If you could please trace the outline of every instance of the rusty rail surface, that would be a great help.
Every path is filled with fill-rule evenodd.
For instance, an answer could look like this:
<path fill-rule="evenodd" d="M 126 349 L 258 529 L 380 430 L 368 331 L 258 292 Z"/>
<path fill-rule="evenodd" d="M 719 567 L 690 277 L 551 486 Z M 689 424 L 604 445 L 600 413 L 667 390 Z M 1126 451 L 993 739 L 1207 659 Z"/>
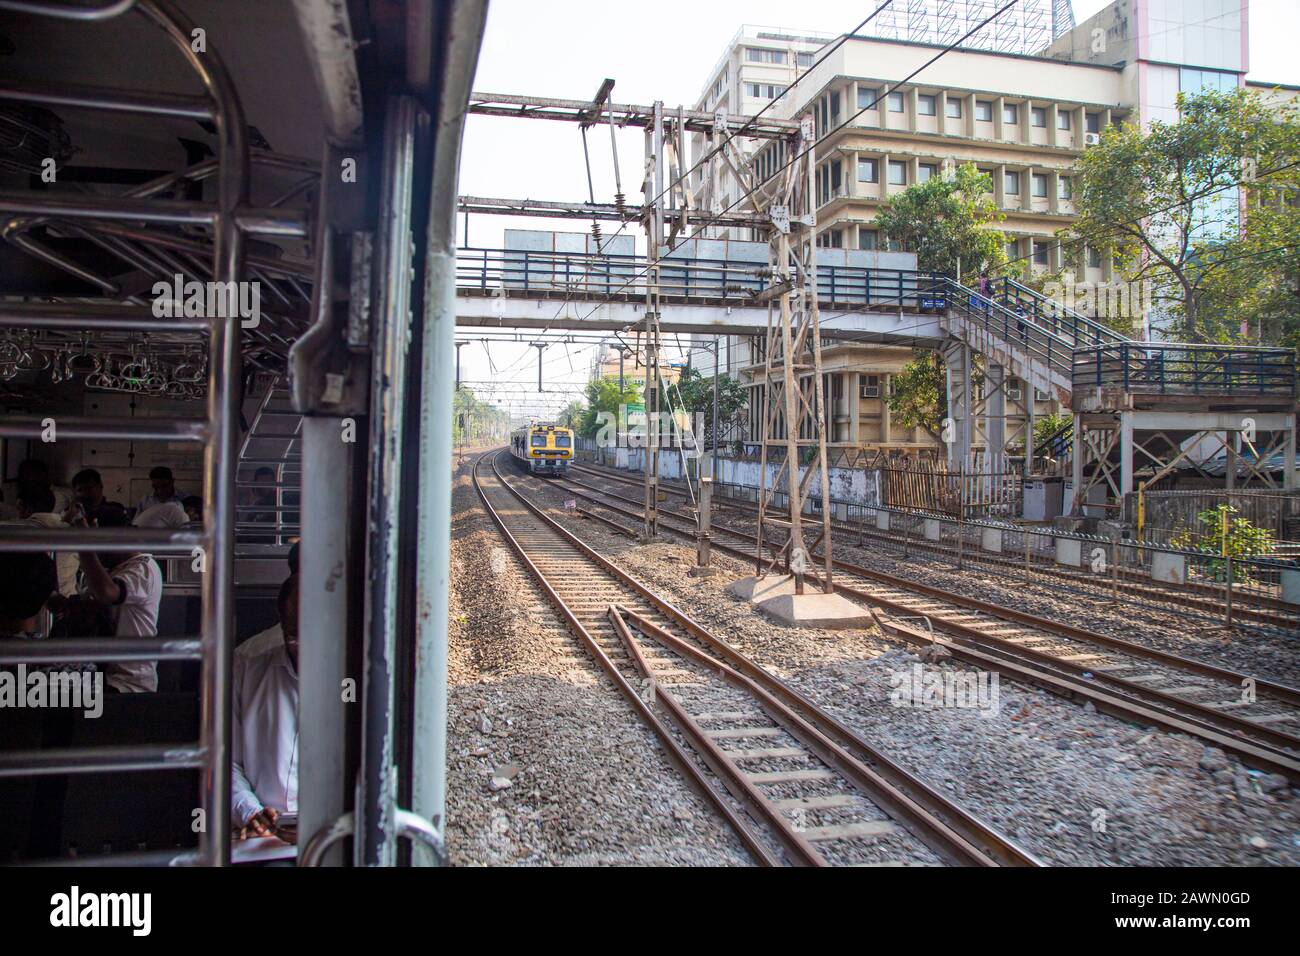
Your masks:
<path fill-rule="evenodd" d="M 646 702 L 592 629 L 602 614 L 633 668 L 646 680 L 655 680 L 632 630 L 745 693 L 760 711 L 861 796 L 947 863 L 970 865 L 1041 865 L 1038 860 L 874 748 L 871 744 L 691 619 L 563 528 L 501 474 L 494 455 L 483 455 L 474 466 L 475 487 L 485 507 L 554 606 L 665 745 L 677 765 L 725 817 L 760 862 L 805 865 L 826 862 L 818 844 L 779 813 L 772 814 L 771 799 L 757 792 L 725 753 L 722 758 L 676 697 L 655 685 L 654 705 L 663 704 L 673 725 L 728 792 L 746 809 L 742 818 L 674 736 L 653 705 Z M 495 481 L 527 510 L 525 517 L 536 525 L 516 534 L 500 508 L 494 507 L 479 475 L 479 468 L 489 461 Z M 560 593 L 566 582 L 555 580 L 557 571 L 571 580 L 577 558 L 604 576 L 603 582 L 585 588 L 586 606 L 571 606 Z M 548 553 L 554 564 L 550 571 L 532 558 L 520 536 L 535 538 L 534 553 Z M 703 646 L 702 650 L 649 618 L 652 612 Z M 614 582 L 627 597 L 606 602 L 599 592 Z M 812 834 L 820 842 L 839 837 Z M 632 601 L 648 608 L 635 611 Z"/>
<path fill-rule="evenodd" d="M 1100 710 L 1126 720 L 1193 735 L 1233 753 L 1249 765 L 1300 780 L 1300 737 L 1266 726 L 1273 713 L 1239 717 L 1228 709 L 1246 705 L 1246 701 L 1229 701 L 1218 706 L 1204 704 L 1106 672 L 1101 655 L 1087 655 L 1098 663 L 1069 660 L 1071 647 L 1050 652 L 1027 647 L 1036 632 L 1047 634 L 1039 642 L 1062 638 L 1096 646 L 1195 675 L 1225 682 L 1239 695 L 1248 683 L 1258 696 L 1250 705 L 1300 707 L 1300 690 L 1059 622 L 839 560 L 834 567 L 860 580 L 852 584 L 838 577 L 836 590 L 896 615 L 929 617 L 934 627 L 946 633 L 945 647 L 957 657 L 1071 698 L 1090 701 Z M 635 517 L 637 513 L 609 502 L 640 503 L 570 478 L 568 491 L 613 512 Z M 687 539 L 694 539 L 694 517 L 661 507 L 662 529 Z M 754 545 L 754 534 L 713 522 L 713 533 L 733 536 Z M 712 547 L 752 563 L 753 551 L 714 541 Z M 1024 634 L 1006 635 L 1009 623 L 1025 628 Z M 671 521 L 688 523 L 690 531 L 672 526 Z M 968 610 L 987 617 L 974 623 Z M 885 586 L 865 589 L 859 583 Z M 906 629 L 895 632 L 907 639 Z M 928 635 L 923 643 L 937 643 Z"/>

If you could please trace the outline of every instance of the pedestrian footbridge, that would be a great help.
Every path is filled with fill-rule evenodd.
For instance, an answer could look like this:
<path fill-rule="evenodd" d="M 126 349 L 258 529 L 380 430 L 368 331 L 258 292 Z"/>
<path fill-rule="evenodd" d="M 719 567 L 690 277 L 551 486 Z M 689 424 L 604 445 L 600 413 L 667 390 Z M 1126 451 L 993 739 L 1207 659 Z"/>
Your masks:
<path fill-rule="evenodd" d="M 954 462 L 970 461 L 973 448 L 986 448 L 990 467 L 1001 469 L 1011 448 L 1032 468 L 1034 394 L 1049 396 L 1074 413 L 1075 433 L 1089 438 L 1072 463 L 1075 487 L 1089 489 L 1104 481 L 1110 504 L 1133 490 L 1136 475 L 1144 469 L 1158 478 L 1186 454 L 1187 445 L 1213 437 L 1233 455 L 1249 456 L 1254 445 L 1242 446 L 1242 434 L 1251 429 L 1267 430 L 1269 447 L 1294 449 L 1297 363 L 1293 349 L 1137 342 L 1010 279 L 997 280 L 983 295 L 945 275 L 916 269 L 913 255 L 819 248 L 816 286 L 823 339 L 939 349 L 947 369 L 947 408 L 955 426 L 948 454 Z M 548 248 L 523 248 L 507 234 L 507 249 L 461 248 L 457 259 L 457 326 L 633 332 L 645 321 L 648 266 L 627 241 L 623 252 L 596 254 L 588 236 L 565 236 L 582 247 L 568 252 L 548 238 Z M 765 244 L 697 240 L 674 249 L 660 265 L 661 330 L 667 333 L 746 336 L 766 333 L 773 296 Z M 1294 452 L 1282 484 L 1294 487 Z"/>

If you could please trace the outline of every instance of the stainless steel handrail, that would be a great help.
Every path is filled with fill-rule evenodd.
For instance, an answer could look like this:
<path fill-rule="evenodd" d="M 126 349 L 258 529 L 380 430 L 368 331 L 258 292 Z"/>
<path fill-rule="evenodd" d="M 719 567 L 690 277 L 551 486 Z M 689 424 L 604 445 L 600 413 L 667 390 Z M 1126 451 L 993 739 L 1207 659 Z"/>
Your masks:
<path fill-rule="evenodd" d="M 97 661 L 109 662 L 199 659 L 202 653 L 202 643 L 200 638 L 175 638 L 157 637 L 130 638 L 115 637 L 111 638 L 65 638 L 40 640 L 20 639 L 0 639 L 0 664 L 49 664 Z"/>
<path fill-rule="evenodd" d="M 230 864 L 230 709 L 234 595 L 235 478 L 242 364 L 239 327 L 229 318 L 207 317 L 208 349 L 207 423 L 160 424 L 156 422 L 72 421 L 71 428 L 98 437 L 128 440 L 162 436 L 167 439 L 209 440 L 204 470 L 204 530 L 157 531 L 149 529 L 49 529 L 19 526 L 0 527 L 0 551 L 97 551 L 183 553 L 197 548 L 206 553 L 206 568 L 201 580 L 203 636 L 197 647 L 202 664 L 200 741 L 189 744 L 0 753 L 0 777 L 181 768 L 201 768 L 202 805 L 208 823 L 200 835 L 198 860 L 211 865 Z M 70 196 L 66 194 L 0 195 L 0 210 L 19 215 L 211 226 L 213 236 L 211 276 L 218 282 L 238 282 L 244 265 L 244 230 L 280 235 L 304 235 L 305 217 L 288 209 L 250 209 L 247 127 L 235 86 L 218 53 L 210 48 L 200 56 L 189 45 L 194 25 L 171 0 L 141 0 L 85 9 L 2 0 L 0 8 L 77 19 L 104 19 L 133 7 L 162 31 L 201 81 L 217 135 L 217 196 L 212 204 L 139 197 Z M 151 114 L 178 104 L 142 93 L 78 90 L 76 106 Z M 0 426 L 0 433 L 30 435 L 31 422 L 10 421 Z M 102 309 L 94 308 L 101 329 L 111 327 Z M 19 98 L 36 96 L 30 89 L 18 89 Z M 54 90 L 45 97 L 67 97 L 68 91 Z M 4 226 L 5 235 L 20 224 L 11 221 Z M 123 652 L 139 651 L 142 646 L 122 646 Z M 192 643 L 185 646 L 185 657 L 197 649 Z"/>
<path fill-rule="evenodd" d="M 65 3 L 43 2 L 39 0 L 0 0 L 0 10 L 38 15 L 61 19 L 84 21 L 101 21 L 116 17 L 130 10 L 135 4 L 135 0 L 112 0 L 100 6 L 72 6 Z"/>
<path fill-rule="evenodd" d="M 209 754 L 201 744 L 159 744 L 124 747 L 63 748 L 34 751 L 0 751 L 0 779 L 75 773 L 135 772 L 164 769 L 207 769 L 210 765 Z"/>

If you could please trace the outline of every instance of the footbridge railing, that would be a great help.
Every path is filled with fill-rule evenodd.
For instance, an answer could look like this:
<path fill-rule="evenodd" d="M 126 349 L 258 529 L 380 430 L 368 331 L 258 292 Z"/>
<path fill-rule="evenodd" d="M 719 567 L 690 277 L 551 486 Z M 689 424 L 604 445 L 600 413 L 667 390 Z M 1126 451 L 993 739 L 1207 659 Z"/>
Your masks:
<path fill-rule="evenodd" d="M 1087 387 L 1108 387 L 1132 393 L 1208 396 L 1262 396 L 1293 399 L 1297 394 L 1296 372 L 1297 361 L 1294 349 L 1210 344 L 1124 342 L 1075 351 L 1073 381 L 1076 389 Z"/>
<path fill-rule="evenodd" d="M 1121 334 L 1101 323 L 1068 308 L 1060 302 L 1045 296 L 1010 278 L 1005 278 L 993 283 L 993 297 L 1013 312 L 1020 310 L 1031 316 L 1036 325 L 1049 330 L 1080 348 L 1119 344 L 1130 340 Z"/>
<path fill-rule="evenodd" d="M 623 254 L 601 254 L 466 247 L 457 251 L 457 291 L 467 294 L 520 296 L 640 299 L 645 296 L 647 263 L 643 256 Z M 910 269 L 847 266 L 819 262 L 817 271 L 818 297 L 823 306 L 853 306 L 914 311 L 933 311 L 943 308 L 942 285 L 947 279 L 940 274 Z M 683 300 L 740 304 L 758 304 L 771 283 L 768 262 L 669 256 L 660 263 L 660 287 L 662 295 Z"/>

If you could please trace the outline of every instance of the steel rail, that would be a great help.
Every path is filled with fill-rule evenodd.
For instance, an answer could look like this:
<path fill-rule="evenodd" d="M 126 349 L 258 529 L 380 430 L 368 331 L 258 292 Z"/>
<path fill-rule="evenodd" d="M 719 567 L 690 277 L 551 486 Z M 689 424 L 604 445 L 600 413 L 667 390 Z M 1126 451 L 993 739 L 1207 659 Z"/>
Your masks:
<path fill-rule="evenodd" d="M 766 712 L 828 765 L 836 768 L 891 816 L 909 823 L 908 829 L 922 833 L 946 835 L 947 824 L 932 815 L 852 756 L 849 752 L 802 718 L 792 709 L 752 679 L 717 659 L 656 626 L 650 621 L 632 611 L 620 608 L 621 612 L 634 619 L 642 632 L 714 671 L 728 682 L 752 695 Z M 963 839 L 956 842 L 959 853 L 949 861 L 966 865 L 991 866 L 994 862 L 976 846 Z"/>
<path fill-rule="evenodd" d="M 956 647 L 979 652 L 976 663 L 1001 662 L 998 669 L 1067 696 L 1090 700 L 1101 710 L 1124 719 L 1194 735 L 1237 755 L 1252 766 L 1283 774 L 1293 780 L 1300 780 L 1300 738 L 1195 702 L 1072 663 L 1050 653 L 1033 650 L 960 623 L 931 615 L 934 624 L 960 639 Z M 917 609 L 875 593 L 837 582 L 837 590 L 900 615 L 916 616 Z M 945 592 L 837 560 L 835 567 L 869 579 L 885 578 L 890 586 L 903 591 Z M 1044 630 L 1071 626 L 1041 620 L 1019 612 L 1026 620 L 1017 623 Z M 713 541 L 712 547 L 752 563 L 753 553 Z M 635 518 L 638 513 L 612 505 L 572 489 L 567 490 L 612 510 Z M 1247 676 L 1190 660 L 1190 665 L 1245 680 Z M 755 536 L 714 523 L 713 529 L 753 542 Z M 1257 690 L 1275 688 L 1291 696 L 1296 689 L 1255 679 Z M 693 541 L 694 533 L 664 524 L 665 530 Z M 1103 692 L 1099 684 L 1106 684 L 1129 698 L 1117 698 Z M 672 520 L 692 521 L 671 511 L 659 511 Z M 990 615 L 1013 610 L 996 605 L 988 605 Z M 1165 653 L 1120 641 L 1124 646 L 1158 654 Z M 1067 682 L 1046 670 L 1066 671 Z M 952 596 L 976 605 L 983 604 L 956 594 Z M 1096 632 L 1075 629 L 1090 636 Z M 1170 655 L 1175 661 L 1187 660 Z"/>
<path fill-rule="evenodd" d="M 935 821 L 948 830 L 947 839 L 957 838 L 951 850 L 941 856 L 964 855 L 964 847 L 977 846 L 1001 865 L 1041 865 L 1035 858 L 872 746 L 869 742 L 699 624 L 550 518 L 533 502 L 502 478 L 502 484 L 530 511 L 577 550 L 693 636 L 719 654 L 726 663 L 785 704 L 836 745 L 876 773 L 891 789 L 878 800 L 873 792 L 866 795 L 879 805 L 898 798 L 893 794 L 900 794 L 904 804 L 914 804 L 918 819 Z"/>
<path fill-rule="evenodd" d="M 890 586 L 918 593 L 1012 622 L 1047 631 L 1074 640 L 1101 644 L 1122 652 L 1206 676 L 1237 683 L 1247 679 L 1255 680 L 1257 689 L 1264 690 L 1289 704 L 1300 706 L 1300 689 L 1279 683 L 1259 679 L 1243 673 L 1181 656 L 1067 623 L 1043 618 L 1033 614 L 975 598 L 838 559 L 835 567 Z M 733 535 L 752 540 L 747 532 L 714 522 L 712 527 Z M 694 521 L 692 517 L 667 510 L 666 513 L 682 521 Z M 615 495 L 619 500 L 636 503 L 633 499 Z M 568 477 L 568 481 L 591 488 Z"/>
<path fill-rule="evenodd" d="M 713 741 L 707 733 L 668 689 L 655 683 L 655 701 L 663 705 L 696 752 L 733 795 L 742 802 L 750 815 L 768 827 L 782 845 L 790 861 L 798 865 L 825 866 L 827 861 L 781 814 L 741 770 L 735 760 Z M 609 618 L 641 677 L 654 682 L 655 675 L 627 626 L 623 616 L 624 609 L 611 604 Z"/>
<path fill-rule="evenodd" d="M 1300 606 L 1264 595 L 1234 593 L 1234 615 L 1268 626 L 1290 629 L 1300 626 Z M 1119 582 L 1119 590 L 1156 601 L 1194 607 L 1215 612 L 1216 619 L 1222 617 L 1222 604 L 1195 596 L 1222 593 L 1216 586 L 1193 583 L 1183 585 L 1192 595 L 1170 588 L 1163 588 L 1139 579 Z M 1116 582 L 1088 577 L 1080 573 L 1036 563 L 1031 570 L 1035 573 L 1093 587 L 1113 589 Z M 832 520 L 832 528 L 843 533 L 890 543 L 898 539 L 873 527 L 859 526 Z M 972 550 L 965 552 L 965 560 L 1011 568 L 1021 568 L 1025 565 L 1020 558 L 982 553 Z M 940 554 L 956 552 L 955 544 L 916 537 L 910 540 L 909 547 Z M 642 483 L 605 470 L 575 463 L 574 469 L 608 480 L 639 487 Z M 753 511 L 748 501 L 718 496 L 715 489 L 714 507 L 732 507 L 738 511 Z M 688 494 L 661 480 L 659 487 L 667 493 L 686 499 Z M 1138 575 L 1130 569 L 1121 569 L 1121 576 L 1137 579 Z M 935 517 L 923 513 L 901 512 L 906 515 L 920 518 Z"/>
<path fill-rule="evenodd" d="M 558 594 L 509 528 L 504 519 L 490 501 L 479 479 L 479 468 L 483 462 L 496 454 L 495 450 L 478 457 L 472 469 L 473 484 L 484 508 L 510 546 L 550 601 L 600 666 L 609 675 L 628 702 L 659 739 L 671 761 L 706 800 L 710 802 L 731 827 L 756 861 L 765 866 L 778 866 L 779 861 L 764 844 L 757 839 L 732 808 L 707 781 L 694 762 L 605 652 L 597 641 Z M 510 490 L 498 473 L 497 478 L 504 489 Z"/>

